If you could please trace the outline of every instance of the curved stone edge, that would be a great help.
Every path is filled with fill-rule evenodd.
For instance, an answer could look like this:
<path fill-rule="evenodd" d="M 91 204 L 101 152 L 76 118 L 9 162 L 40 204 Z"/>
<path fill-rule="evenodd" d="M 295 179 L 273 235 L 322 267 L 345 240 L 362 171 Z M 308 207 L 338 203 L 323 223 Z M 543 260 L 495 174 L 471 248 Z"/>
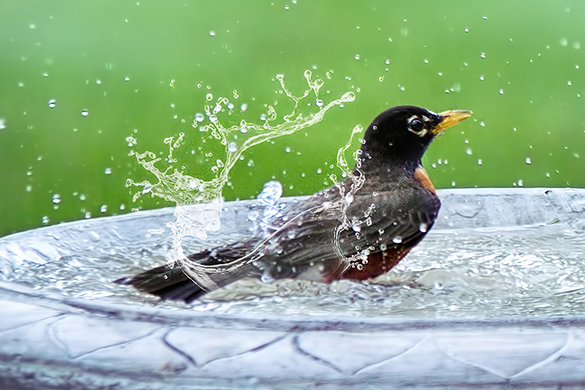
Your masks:
<path fill-rule="evenodd" d="M 256 328 L 253 323 L 217 323 L 216 327 L 206 321 L 185 324 L 152 322 L 146 319 L 130 319 L 78 310 L 64 306 L 45 307 L 40 300 L 16 301 L 8 293 L 0 291 L 0 306 L 14 318 L 12 324 L 0 330 L 0 388 L 21 388 L 66 389 L 87 388 L 161 389 L 170 387 L 186 389 L 220 388 L 303 387 L 319 385 L 325 388 L 362 388 L 366 386 L 436 388 L 449 386 L 493 388 L 507 387 L 556 388 L 562 384 L 585 385 L 585 329 L 577 322 L 567 321 L 548 326 L 500 322 L 467 324 L 446 321 L 436 328 L 408 326 L 391 329 L 374 324 L 322 321 L 321 327 L 305 327 L 301 321 L 295 329 L 292 319 L 286 327 L 274 322 L 270 329 Z"/>

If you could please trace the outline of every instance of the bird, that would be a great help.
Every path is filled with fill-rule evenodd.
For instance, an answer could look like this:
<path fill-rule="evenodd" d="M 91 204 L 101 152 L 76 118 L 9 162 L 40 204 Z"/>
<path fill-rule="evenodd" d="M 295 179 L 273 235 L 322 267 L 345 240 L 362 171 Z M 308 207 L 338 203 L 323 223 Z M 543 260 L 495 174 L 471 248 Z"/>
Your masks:
<path fill-rule="evenodd" d="M 436 220 L 441 204 L 434 187 L 421 162 L 424 153 L 435 138 L 448 128 L 471 116 L 472 112 L 467 110 L 451 110 L 438 113 L 417 106 L 403 105 L 387 109 L 377 116 L 365 131 L 353 170 L 342 180 L 301 201 L 291 202 L 281 210 L 265 217 L 265 228 L 249 237 L 219 247 L 206 249 L 186 257 L 181 264 L 213 268 L 226 264 L 241 263 L 229 272 L 220 273 L 211 285 L 202 286 L 194 281 L 192 275 L 181 266 L 163 265 L 132 276 L 115 280 L 119 284 L 130 285 L 140 291 L 157 296 L 162 300 L 173 300 L 191 303 L 205 294 L 247 277 L 255 277 L 267 282 L 288 278 L 328 283 L 342 279 L 365 281 L 385 274 L 407 255 L 427 234 Z"/>

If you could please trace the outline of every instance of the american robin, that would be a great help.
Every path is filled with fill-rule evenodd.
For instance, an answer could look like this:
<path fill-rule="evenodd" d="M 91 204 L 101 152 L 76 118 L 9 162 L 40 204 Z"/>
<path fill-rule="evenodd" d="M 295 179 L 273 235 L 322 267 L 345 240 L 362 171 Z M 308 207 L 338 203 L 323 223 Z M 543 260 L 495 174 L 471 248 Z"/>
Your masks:
<path fill-rule="evenodd" d="M 183 264 L 198 264 L 205 268 L 240 262 L 240 266 L 214 279 L 214 285 L 203 288 L 191 280 L 181 267 L 161 266 L 115 282 L 131 285 L 139 290 L 158 296 L 162 299 L 182 300 L 188 303 L 208 292 L 220 288 L 245 277 L 257 277 L 265 281 L 287 278 L 322 281 L 327 283 L 338 279 L 367 280 L 388 272 L 428 233 L 437 218 L 440 202 L 433 185 L 421 164 L 423 154 L 434 138 L 446 129 L 471 116 L 471 112 L 462 110 L 446 111 L 439 114 L 417 106 L 397 106 L 384 111 L 367 127 L 353 172 L 340 182 L 302 201 L 291 203 L 263 223 L 268 227 L 261 232 L 244 240 L 193 254 L 184 259 Z"/>

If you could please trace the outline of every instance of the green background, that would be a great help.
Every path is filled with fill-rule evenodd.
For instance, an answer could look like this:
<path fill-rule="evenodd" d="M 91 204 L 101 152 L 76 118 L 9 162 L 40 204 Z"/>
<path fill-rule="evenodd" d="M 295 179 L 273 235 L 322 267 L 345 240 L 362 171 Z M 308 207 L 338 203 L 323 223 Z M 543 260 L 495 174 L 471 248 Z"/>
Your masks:
<path fill-rule="evenodd" d="M 134 188 L 125 188 L 126 179 L 154 179 L 130 157 L 126 137 L 134 133 L 138 141 L 137 151 L 151 150 L 164 156 L 168 151 L 163 139 L 184 131 L 192 144 L 181 148 L 177 156 L 195 176 L 209 178 L 209 168 L 222 148 L 207 146 L 216 155 L 205 159 L 192 126 L 194 115 L 203 111 L 207 94 L 230 97 L 237 106 L 229 120 L 255 121 L 279 95 L 275 74 L 284 73 L 288 88 L 299 95 L 307 86 L 302 73 L 307 69 L 326 81 L 322 97 L 326 102 L 348 91 L 356 91 L 356 102 L 333 108 L 317 126 L 246 151 L 244 160 L 232 169 L 230 185 L 223 190 L 226 199 L 255 197 L 264 183 L 273 177 L 283 183 L 286 195 L 308 194 L 323 188 L 336 154 L 357 123 L 366 126 L 382 109 L 399 104 L 419 104 L 435 111 L 450 109 L 472 109 L 475 115 L 437 140 L 423 160 L 437 187 L 585 186 L 581 156 L 585 156 L 584 75 L 584 1 L 502 1 L 480 2 L 450 1 L 315 1 L 311 0 L 237 1 L 143 1 L 104 0 L 97 2 L 3 0 L 0 4 L 0 235 L 64 221 L 129 212 L 131 208 L 161 207 L 170 203 L 145 197 L 133 204 Z M 248 103 L 248 111 L 240 112 L 241 103 Z M 233 89 L 238 91 L 239 99 L 233 99 Z"/>

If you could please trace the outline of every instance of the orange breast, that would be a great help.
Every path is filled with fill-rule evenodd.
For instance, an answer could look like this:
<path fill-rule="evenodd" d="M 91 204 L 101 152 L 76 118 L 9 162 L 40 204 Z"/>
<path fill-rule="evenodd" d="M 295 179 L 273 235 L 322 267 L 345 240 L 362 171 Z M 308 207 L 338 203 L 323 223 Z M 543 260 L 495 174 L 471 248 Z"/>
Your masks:
<path fill-rule="evenodd" d="M 429 190 L 434 193 L 435 193 L 435 189 L 425 169 L 421 166 L 419 166 L 415 171 L 414 178 L 421 183 L 421 185 Z"/>

